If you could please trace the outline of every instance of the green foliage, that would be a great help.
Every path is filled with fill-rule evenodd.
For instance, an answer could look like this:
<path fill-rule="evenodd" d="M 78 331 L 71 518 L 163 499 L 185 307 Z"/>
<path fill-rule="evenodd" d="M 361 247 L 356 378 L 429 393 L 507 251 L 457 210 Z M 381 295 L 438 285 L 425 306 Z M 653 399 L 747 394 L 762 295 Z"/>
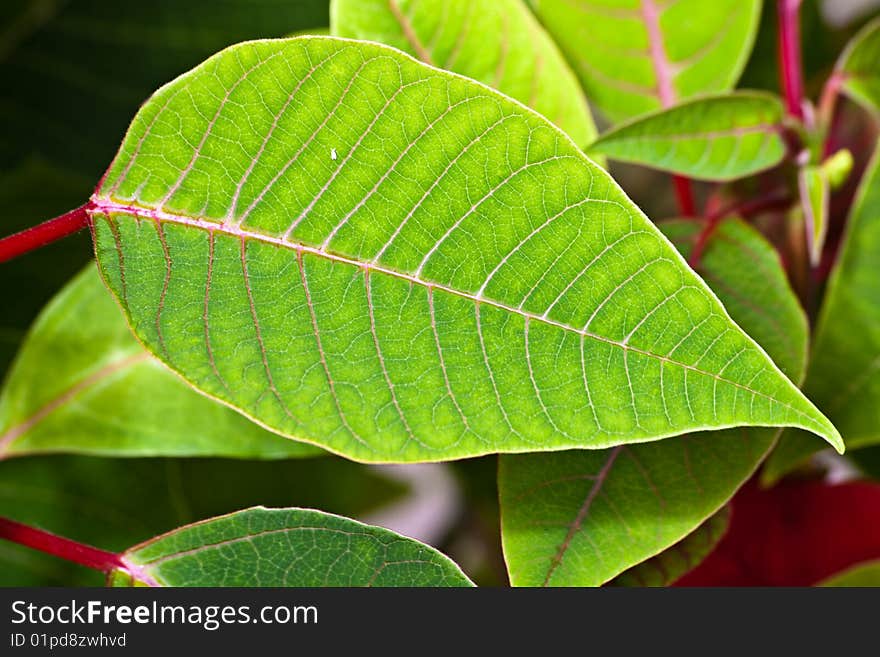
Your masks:
<path fill-rule="evenodd" d="M 839 447 L 835 430 L 746 334 L 733 325 L 718 300 L 610 178 L 546 120 L 483 86 L 434 69 L 384 46 L 319 37 L 247 43 L 227 50 L 158 92 L 139 113 L 94 200 L 92 214 L 98 263 L 141 342 L 195 386 L 279 432 L 362 461 L 438 460 L 489 453 L 587 447 L 598 448 L 665 437 L 691 430 L 747 425 L 796 426 L 813 431 Z M 232 129 L 238 146 L 231 150 L 225 128 Z"/>
<path fill-rule="evenodd" d="M 690 435 L 650 444 L 626 446 L 609 450 L 501 457 L 499 472 L 499 489 L 502 511 L 502 538 L 511 580 L 514 585 L 599 585 L 681 541 L 721 507 L 753 473 L 773 443 L 776 432 L 771 429 L 740 429 Z M 749 331 L 793 380 L 800 380 L 806 364 L 807 321 L 789 285 L 777 254 L 758 232 L 739 220 L 723 221 L 701 260 L 701 274 L 724 303 L 734 320 Z M 660 224 L 666 235 L 688 256 L 701 226 L 690 220 Z"/>
<path fill-rule="evenodd" d="M 880 151 L 877 151 L 864 174 L 848 222 L 837 265 L 829 282 L 813 338 L 812 359 L 804 388 L 840 429 L 848 447 L 855 448 L 880 443 L 880 296 L 880 279 L 877 275 L 877 263 L 880 259 L 880 223 L 876 220 L 880 212 Z M 802 462 L 818 448 L 809 437 L 787 432 L 766 465 L 764 476 L 768 482 L 775 480 Z"/>
<path fill-rule="evenodd" d="M 576 78 L 556 46 L 521 0 L 333 0 L 331 7 L 331 33 L 338 36 L 377 41 L 403 50 L 429 64 L 458 73 L 493 87 L 531 107 L 552 121 L 581 146 L 593 140 L 596 134 L 591 115 Z"/>
<path fill-rule="evenodd" d="M 123 554 L 128 571 L 112 573 L 110 582 L 115 585 L 131 586 L 137 583 L 159 586 L 472 586 L 471 582 L 452 561 L 432 548 L 393 532 L 322 512 L 304 509 L 271 509 L 256 507 L 180 528 L 134 547 Z"/>
<path fill-rule="evenodd" d="M 747 60 L 757 30 L 761 4 L 760 0 L 682 0 L 672 3 L 649 0 L 634 1 L 630 0 L 530 0 L 536 14 L 566 55 L 580 78 L 588 98 L 610 119 L 615 122 L 641 115 L 698 95 L 727 91 L 733 88 Z"/>
<path fill-rule="evenodd" d="M 800 169 L 798 176 L 798 183 L 801 206 L 806 229 L 807 245 L 811 264 L 816 266 L 820 261 L 828 229 L 829 217 L 830 187 L 828 178 L 821 166 L 813 165 L 808 165 Z"/>
<path fill-rule="evenodd" d="M 199 395 L 147 353 L 132 335 L 92 264 L 78 276 L 44 309 L 25 341 L 0 395 L 0 456 L 54 452 L 97 454 L 112 456 L 220 456 L 246 458 L 270 458 L 311 455 L 320 452 L 316 448 L 279 437 L 264 430 L 233 411 Z"/>
<path fill-rule="evenodd" d="M 206 458 L 105 458 L 63 455 L 44 455 L 36 457 L 21 457 L 0 462 L 0 515 L 50 530 L 58 534 L 117 552 L 185 524 L 260 504 L 282 507 L 295 505 L 317 507 L 330 512 L 358 516 L 371 512 L 397 499 L 405 491 L 372 470 L 332 457 L 267 461 Z M 0 586 L 43 586 L 102 585 L 101 574 L 24 547 L 0 541 Z"/>
<path fill-rule="evenodd" d="M 880 115 L 880 19 L 876 19 L 864 27 L 849 44 L 838 62 L 836 70 L 842 81 L 842 90 L 874 114 Z"/>
<path fill-rule="evenodd" d="M 589 147 L 588 152 L 604 154 L 612 159 L 640 164 L 705 180 L 730 180 L 743 177 L 780 164 L 787 150 L 782 133 L 783 106 L 779 99 L 768 94 L 749 92 L 702 98 L 636 118 L 605 133 Z"/>
<path fill-rule="evenodd" d="M 819 586 L 830 587 L 880 587 L 880 561 L 873 561 L 855 566 L 820 583 Z"/>

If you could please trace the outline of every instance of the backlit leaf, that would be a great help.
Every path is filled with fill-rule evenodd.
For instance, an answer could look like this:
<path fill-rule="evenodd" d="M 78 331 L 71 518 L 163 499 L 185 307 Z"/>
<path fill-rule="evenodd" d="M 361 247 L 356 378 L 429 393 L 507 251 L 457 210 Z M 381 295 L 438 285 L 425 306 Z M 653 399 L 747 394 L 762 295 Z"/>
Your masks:
<path fill-rule="evenodd" d="M 839 59 L 836 69 L 837 74 L 841 77 L 841 89 L 875 115 L 880 115 L 880 17 L 865 25 L 849 44 Z"/>
<path fill-rule="evenodd" d="M 196 387 L 277 431 L 365 462 L 442 460 L 488 453 L 606 447 L 675 435 L 689 430 L 751 425 L 803 427 L 838 445 L 837 432 L 748 336 L 733 324 L 717 298 L 612 180 L 551 123 L 520 104 L 468 79 L 435 69 L 383 45 L 319 37 L 247 43 L 228 49 L 159 91 L 138 114 L 90 209 L 99 266 L 142 343 Z"/>
<path fill-rule="evenodd" d="M 221 456 L 245 458 L 273 458 L 312 455 L 319 452 L 315 447 L 290 441 L 266 431 L 238 414 L 199 395 L 155 359 L 135 340 L 112 298 L 108 296 L 95 267 L 90 265 L 57 295 L 34 324 L 0 393 L 0 457 L 45 452 L 63 452 L 127 456 Z"/>
<path fill-rule="evenodd" d="M 116 571 L 111 576 L 111 584 L 118 586 L 144 585 L 159 586 L 275 586 L 294 587 L 317 586 L 472 586 L 471 582 L 453 562 L 433 548 L 385 529 L 360 523 L 343 517 L 306 509 L 271 509 L 257 507 L 183 527 L 131 548 L 124 555 L 129 571 Z"/>
<path fill-rule="evenodd" d="M 555 44 L 521 0 L 342 0 L 333 0 L 331 7 L 331 30 L 334 35 L 376 41 L 398 48 L 430 64 L 459 73 L 493 87 L 535 109 L 565 131 L 579 145 L 584 145 L 595 139 L 596 131 L 577 79 Z"/>
<path fill-rule="evenodd" d="M 748 58 L 757 30 L 761 5 L 760 0 L 679 0 L 675 2 L 650 0 L 530 0 L 538 17 L 563 50 L 582 82 L 589 100 L 594 103 L 614 122 L 672 105 L 696 95 L 723 92 L 733 88 Z"/>
<path fill-rule="evenodd" d="M 581 451 L 501 457 L 499 475 L 503 545 L 512 583 L 519 585 L 599 585 L 681 541 L 718 510 L 753 473 L 773 443 L 776 431 L 769 429 L 738 429 L 692 435 L 645 445 L 633 445 L 601 451 Z M 732 317 L 761 343 L 788 375 L 797 381 L 802 375 L 806 360 L 807 323 L 775 251 L 757 231 L 737 219 L 723 222 L 703 253 L 700 272 L 726 305 Z M 660 224 L 667 236 L 688 256 L 701 225 L 690 219 Z"/>
<path fill-rule="evenodd" d="M 751 92 L 698 99 L 641 117 L 619 126 L 604 134 L 588 148 L 588 152 L 604 154 L 612 159 L 631 162 L 707 180 L 730 180 L 743 177 L 777 165 L 786 154 L 786 145 L 781 134 L 783 113 L 782 103 L 773 95 Z"/>
<path fill-rule="evenodd" d="M 851 449 L 880 443 L 880 318 L 880 278 L 877 271 L 880 253 L 880 150 L 878 150 L 864 173 L 855 202 L 851 210 L 837 263 L 829 281 L 813 338 L 812 357 L 804 389 L 833 420 Z M 786 431 L 777 448 L 767 462 L 763 474 L 766 482 L 774 481 L 803 462 L 820 447 L 807 435 Z"/>

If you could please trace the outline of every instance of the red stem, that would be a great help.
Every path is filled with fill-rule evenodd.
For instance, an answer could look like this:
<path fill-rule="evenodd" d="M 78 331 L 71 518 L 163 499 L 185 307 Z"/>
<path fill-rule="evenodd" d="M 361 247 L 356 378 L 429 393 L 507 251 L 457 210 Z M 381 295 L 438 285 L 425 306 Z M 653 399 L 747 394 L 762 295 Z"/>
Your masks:
<path fill-rule="evenodd" d="M 778 26 L 778 39 L 780 79 L 785 98 L 787 111 L 789 115 L 801 121 L 805 118 L 803 109 L 804 87 L 803 83 L 799 17 L 799 11 L 802 0 L 778 0 L 777 4 Z"/>
<path fill-rule="evenodd" d="M 695 217 L 696 211 L 691 181 L 686 177 L 674 175 L 673 180 L 677 201 L 681 215 L 685 217 Z"/>
<path fill-rule="evenodd" d="M 0 517 L 0 538 L 36 549 L 40 551 L 99 571 L 108 572 L 114 569 L 126 567 L 119 554 L 106 551 L 43 531 L 6 518 Z"/>
<path fill-rule="evenodd" d="M 89 219 L 87 211 L 91 204 L 86 204 L 69 212 L 40 224 L 0 240 L 0 263 L 8 261 L 14 258 L 66 237 L 86 227 Z"/>

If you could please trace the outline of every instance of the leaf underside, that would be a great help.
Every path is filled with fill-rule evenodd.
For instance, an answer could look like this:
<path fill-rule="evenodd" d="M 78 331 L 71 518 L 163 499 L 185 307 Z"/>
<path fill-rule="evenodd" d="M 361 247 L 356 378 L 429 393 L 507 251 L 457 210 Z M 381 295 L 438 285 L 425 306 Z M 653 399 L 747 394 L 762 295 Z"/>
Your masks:
<path fill-rule="evenodd" d="M 385 529 L 363 524 L 343 517 L 306 509 L 270 509 L 255 507 L 177 529 L 126 551 L 123 556 L 127 569 L 113 572 L 108 580 L 115 586 L 245 586 L 249 587 L 366 586 L 473 586 L 470 581 L 453 562 L 433 548 Z"/>
<path fill-rule="evenodd" d="M 612 121 L 617 122 L 665 107 L 700 94 L 719 93 L 733 88 L 746 62 L 756 35 L 761 9 L 761 0 L 678 0 L 674 3 L 663 0 L 530 0 L 538 17 L 563 50 L 582 82 L 588 98 Z"/>
<path fill-rule="evenodd" d="M 669 570 L 685 562 L 675 554 L 675 544 L 691 534 L 748 480 L 766 455 L 778 432 L 772 429 L 742 428 L 687 436 L 649 444 L 618 447 L 610 450 L 507 456 L 500 458 L 499 483 L 504 553 L 513 585 L 593 586 L 603 584 L 654 555 Z M 793 380 L 801 380 L 806 362 L 807 320 L 791 288 L 776 250 L 757 231 L 738 219 L 721 222 L 701 258 L 700 271 L 738 323 L 760 342 Z M 660 223 L 663 232 L 688 256 L 702 226 L 691 219 Z M 646 566 L 642 576 L 654 581 L 657 576 Z"/>
<path fill-rule="evenodd" d="M 91 214 L 97 257 L 106 282 L 120 301 L 139 340 L 197 388 L 274 430 L 362 461 L 442 460 L 488 453 L 606 447 L 704 429 L 744 425 L 801 426 L 838 444 L 836 431 L 746 334 L 734 325 L 715 296 L 605 172 L 584 156 L 566 136 L 538 115 L 473 81 L 428 67 L 393 49 L 370 43 L 317 37 L 247 43 L 228 49 L 157 92 L 136 117 L 119 153 L 93 200 Z"/>
<path fill-rule="evenodd" d="M 331 32 L 337 36 L 377 41 L 400 49 L 429 64 L 464 75 L 490 86 L 527 105 L 546 117 L 568 134 L 577 145 L 585 145 L 595 138 L 596 130 L 578 81 L 555 44 L 521 0 L 333 0 L 331 7 Z"/>
<path fill-rule="evenodd" d="M 604 134 L 589 147 L 589 151 L 607 155 L 613 159 L 631 162 L 707 180 L 733 180 L 770 168 L 781 162 L 786 152 L 786 146 L 781 133 L 783 113 L 782 103 L 772 95 L 753 92 L 741 92 L 734 94 L 693 100 L 625 123 Z"/>

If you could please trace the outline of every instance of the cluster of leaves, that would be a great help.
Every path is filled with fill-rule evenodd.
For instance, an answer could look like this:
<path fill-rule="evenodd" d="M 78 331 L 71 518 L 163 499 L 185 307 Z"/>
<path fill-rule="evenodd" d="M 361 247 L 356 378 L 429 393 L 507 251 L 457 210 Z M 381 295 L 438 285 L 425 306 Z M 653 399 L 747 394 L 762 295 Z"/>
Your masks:
<path fill-rule="evenodd" d="M 308 505 L 356 516 L 398 492 L 363 464 L 444 461 L 497 454 L 501 537 L 508 578 L 513 585 L 669 584 L 697 565 L 725 532 L 729 500 L 769 456 L 763 478 L 772 482 L 799 466 L 826 441 L 839 450 L 879 442 L 880 289 L 870 266 L 880 257 L 880 163 L 844 146 L 834 109 L 840 92 L 880 114 L 880 22 L 869 23 L 850 43 L 830 75 L 818 113 L 765 91 L 734 91 L 762 25 L 760 0 L 603 2 L 547 0 L 332 0 L 328 34 L 238 43 L 157 90 L 135 115 L 118 152 L 86 205 L 97 264 L 81 272 L 45 307 L 20 347 L 0 397 L 0 512 L 123 552 L 109 582 L 121 585 L 470 585 L 470 580 L 443 554 L 412 539 L 329 513 L 293 508 L 236 510 L 252 504 Z M 142 10 L 123 2 L 110 30 L 91 23 L 85 0 L 56 13 L 26 1 L 3 17 L 22 37 L 0 59 L 0 77 L 21 91 L 5 110 L 20 129 L 4 146 L 15 169 L 2 174 L 0 193 L 28 224 L 54 200 L 41 190 L 74 197 L 105 163 L 127 112 L 151 87 L 230 42 L 321 27 L 322 3 L 240 0 L 206 12 L 203 1 Z M 683 213 L 694 214 L 694 180 L 708 196 L 702 216 L 652 222 L 606 172 L 606 158 L 675 174 Z M 0 546 L 13 583 L 79 578 L 15 547 Z M 87 95 L 102 115 L 92 123 L 69 112 L 59 119 L 46 88 Z M 864 172 L 841 239 L 833 210 L 855 161 Z M 148 40 L 154 67 L 135 70 L 108 35 L 138 49 Z M 72 269 L 36 258 L 14 276 L 69 276 Z M 65 47 L 87 58 L 61 67 L 52 56 Z M 150 514 L 129 513 L 135 499 L 150 499 Z M 812 338 L 806 307 L 821 308 Z M 130 544 L 191 521 L 202 519 L 128 549 Z M 814 281 L 827 269 L 833 273 L 824 293 Z M 599 136 L 590 107 L 608 128 Z M 74 129 L 85 122 L 101 135 Z"/>

